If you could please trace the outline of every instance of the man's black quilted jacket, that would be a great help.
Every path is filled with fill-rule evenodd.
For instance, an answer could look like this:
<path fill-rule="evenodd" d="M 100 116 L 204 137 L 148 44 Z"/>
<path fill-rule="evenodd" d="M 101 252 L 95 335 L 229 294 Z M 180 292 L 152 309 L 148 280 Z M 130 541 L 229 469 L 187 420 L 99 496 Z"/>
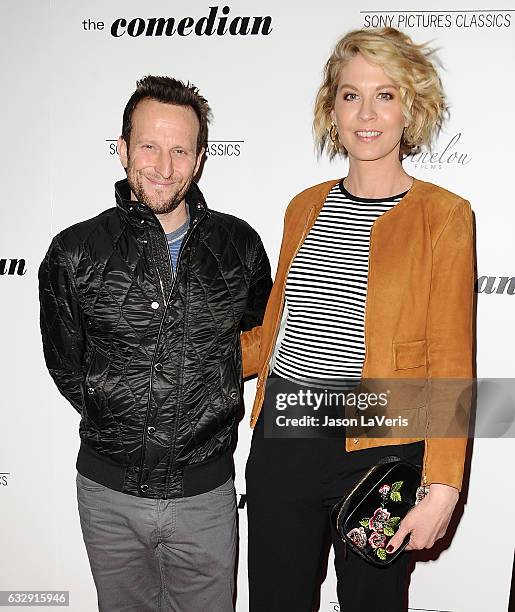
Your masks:
<path fill-rule="evenodd" d="M 240 333 L 261 324 L 271 284 L 269 263 L 258 234 L 243 220 L 208 209 L 199 188 L 193 183 L 186 198 L 190 216 L 190 228 L 182 244 L 176 275 L 172 274 L 166 237 L 157 217 L 143 204 L 132 201 L 126 179 L 115 184 L 117 206 L 61 232 L 53 240 L 39 271 L 42 335 L 46 364 L 59 390 L 81 414 L 80 433 L 82 443 L 76 466 L 82 475 L 124 493 L 156 498 L 170 498 L 198 494 L 220 485 L 231 475 L 237 418 L 242 408 L 242 394 Z"/>

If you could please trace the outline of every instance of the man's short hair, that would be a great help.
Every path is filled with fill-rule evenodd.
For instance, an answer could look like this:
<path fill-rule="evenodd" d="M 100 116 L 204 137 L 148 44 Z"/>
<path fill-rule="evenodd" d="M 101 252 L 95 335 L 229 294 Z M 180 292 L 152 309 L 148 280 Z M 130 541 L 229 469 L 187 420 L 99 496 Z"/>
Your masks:
<path fill-rule="evenodd" d="M 195 112 L 199 122 L 199 131 L 197 141 L 197 153 L 207 146 L 208 125 L 210 118 L 211 110 L 206 99 L 199 94 L 198 88 L 191 84 L 169 77 L 148 75 L 136 81 L 136 89 L 128 101 L 123 113 L 122 136 L 129 148 L 132 125 L 132 117 L 137 104 L 144 99 L 149 99 L 168 104 L 189 107 Z"/>

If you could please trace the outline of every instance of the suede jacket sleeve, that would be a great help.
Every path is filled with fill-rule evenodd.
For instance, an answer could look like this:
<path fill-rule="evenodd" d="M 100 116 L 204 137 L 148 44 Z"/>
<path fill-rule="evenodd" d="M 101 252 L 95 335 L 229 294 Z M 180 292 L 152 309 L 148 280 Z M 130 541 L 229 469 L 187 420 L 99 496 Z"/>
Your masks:
<path fill-rule="evenodd" d="M 469 401 L 460 401 L 460 396 L 467 395 L 470 390 L 473 373 L 473 330 L 474 264 L 473 229 L 472 214 L 469 202 L 459 201 L 451 212 L 433 248 L 433 267 L 427 327 L 428 355 L 428 378 L 432 384 L 431 410 L 428 420 L 428 435 L 426 439 L 425 474 L 426 484 L 441 483 L 461 489 L 467 437 L 466 432 L 458 438 L 442 436 L 443 419 L 453 419 L 459 406 L 469 405 Z M 448 384 L 436 383 L 431 379 L 454 379 Z M 432 430 L 438 430 L 438 436 L 431 437 Z"/>
<path fill-rule="evenodd" d="M 261 332 L 261 326 L 272 284 L 270 264 L 262 243 L 258 236 L 254 255 L 247 302 L 245 312 L 241 324 L 242 333 L 241 340 L 243 371 L 243 379 L 254 375 L 258 372 Z"/>

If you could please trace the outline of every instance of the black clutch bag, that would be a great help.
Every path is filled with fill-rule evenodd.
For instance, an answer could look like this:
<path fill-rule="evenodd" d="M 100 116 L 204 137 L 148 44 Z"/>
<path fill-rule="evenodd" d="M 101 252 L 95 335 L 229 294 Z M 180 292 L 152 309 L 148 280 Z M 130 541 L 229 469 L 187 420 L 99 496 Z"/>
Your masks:
<path fill-rule="evenodd" d="M 427 494 L 428 487 L 420 486 L 421 476 L 421 468 L 395 456 L 389 456 L 384 458 L 370 469 L 346 497 L 336 504 L 332 511 L 333 524 L 343 541 L 357 554 L 371 564 L 381 567 L 391 564 L 402 552 L 409 542 L 409 534 L 404 540 L 401 546 L 392 554 L 386 552 L 387 545 L 398 529 L 401 521 L 409 511 L 414 506 Z"/>

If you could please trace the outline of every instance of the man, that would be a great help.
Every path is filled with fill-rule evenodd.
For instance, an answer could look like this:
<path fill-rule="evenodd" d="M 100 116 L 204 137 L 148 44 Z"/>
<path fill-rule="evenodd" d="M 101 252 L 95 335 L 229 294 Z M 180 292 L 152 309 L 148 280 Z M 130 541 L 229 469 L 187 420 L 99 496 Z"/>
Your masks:
<path fill-rule="evenodd" d="M 248 224 L 232 216 L 210 210 L 193 178 L 200 166 L 207 142 L 209 105 L 195 87 L 167 77 L 148 76 L 140 80 L 125 109 L 118 152 L 128 178 L 115 184 L 116 206 L 55 236 L 40 269 L 41 326 L 46 363 L 57 387 L 81 415 L 77 482 L 80 522 L 98 594 L 99 611 L 233 611 L 234 558 L 236 543 L 236 511 L 232 458 L 238 415 L 242 406 L 242 377 L 256 372 L 259 329 L 271 285 L 269 262 L 258 235 Z M 243 373 L 241 347 L 246 355 Z"/>

